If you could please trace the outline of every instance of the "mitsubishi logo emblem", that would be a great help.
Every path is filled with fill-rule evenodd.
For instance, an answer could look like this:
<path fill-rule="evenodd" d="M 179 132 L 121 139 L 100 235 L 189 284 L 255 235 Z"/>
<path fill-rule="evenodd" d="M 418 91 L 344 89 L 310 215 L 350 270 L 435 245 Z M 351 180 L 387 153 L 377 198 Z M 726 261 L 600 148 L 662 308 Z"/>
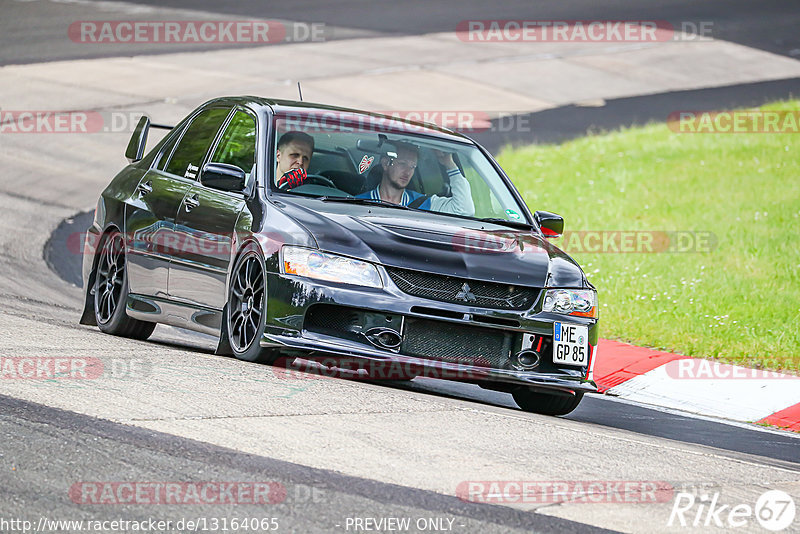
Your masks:
<path fill-rule="evenodd" d="M 464 300 L 466 302 L 475 302 L 476 298 L 474 294 L 470 291 L 470 286 L 466 283 L 464 283 L 460 291 L 456 294 L 456 299 Z"/>

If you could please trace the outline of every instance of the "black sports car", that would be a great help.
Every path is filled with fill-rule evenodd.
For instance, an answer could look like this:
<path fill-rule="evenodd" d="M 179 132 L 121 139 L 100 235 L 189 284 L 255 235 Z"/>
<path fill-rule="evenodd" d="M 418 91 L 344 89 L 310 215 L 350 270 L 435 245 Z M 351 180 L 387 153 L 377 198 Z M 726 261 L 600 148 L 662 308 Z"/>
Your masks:
<path fill-rule="evenodd" d="M 530 213 L 520 195 L 491 155 L 469 138 L 443 128 L 365 112 L 299 102 L 233 96 L 206 102 L 174 127 L 158 126 L 142 116 L 125 154 L 130 161 L 101 194 L 84 246 L 85 307 L 81 320 L 111 334 L 146 339 L 158 322 L 219 335 L 218 352 L 249 361 L 323 357 L 335 362 L 358 362 L 368 374 L 381 366 L 380 377 L 407 379 L 422 375 L 479 383 L 483 387 L 510 392 L 523 410 L 556 415 L 573 411 L 585 393 L 597 390 L 592 378 L 598 337 L 596 292 L 576 262 L 546 240 L 563 232 L 563 218 L 545 211 Z M 167 135 L 145 156 L 145 145 L 150 127 L 169 128 Z M 404 373 L 384 373 L 387 363 Z"/>

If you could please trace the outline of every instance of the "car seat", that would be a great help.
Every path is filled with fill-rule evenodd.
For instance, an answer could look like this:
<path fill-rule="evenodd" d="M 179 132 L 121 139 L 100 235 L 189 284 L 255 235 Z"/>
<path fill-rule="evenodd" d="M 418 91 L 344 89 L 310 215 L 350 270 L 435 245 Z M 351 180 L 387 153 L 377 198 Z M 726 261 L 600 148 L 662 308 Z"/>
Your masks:
<path fill-rule="evenodd" d="M 325 170 L 319 174 L 331 180 L 336 186 L 338 188 L 350 195 L 356 195 L 362 192 L 365 180 L 364 177 L 347 171 L 335 170 Z"/>

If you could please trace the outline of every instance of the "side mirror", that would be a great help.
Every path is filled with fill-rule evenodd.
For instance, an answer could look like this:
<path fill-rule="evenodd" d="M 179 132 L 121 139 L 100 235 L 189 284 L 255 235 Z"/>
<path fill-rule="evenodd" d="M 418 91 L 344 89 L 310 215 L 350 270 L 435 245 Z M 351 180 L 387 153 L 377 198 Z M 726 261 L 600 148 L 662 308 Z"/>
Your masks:
<path fill-rule="evenodd" d="M 132 134 L 125 152 L 125 156 L 131 164 L 132 163 L 139 161 L 143 158 L 150 125 L 150 119 L 146 116 L 142 116 L 136 126 Z"/>
<path fill-rule="evenodd" d="M 203 185 L 219 190 L 231 192 L 242 192 L 245 190 L 246 174 L 244 170 L 234 165 L 219 163 L 207 163 L 203 168 L 200 180 Z"/>
<path fill-rule="evenodd" d="M 564 224 L 564 219 L 559 215 L 544 211 L 536 211 L 534 214 L 534 219 L 545 237 L 557 237 L 563 234 Z"/>

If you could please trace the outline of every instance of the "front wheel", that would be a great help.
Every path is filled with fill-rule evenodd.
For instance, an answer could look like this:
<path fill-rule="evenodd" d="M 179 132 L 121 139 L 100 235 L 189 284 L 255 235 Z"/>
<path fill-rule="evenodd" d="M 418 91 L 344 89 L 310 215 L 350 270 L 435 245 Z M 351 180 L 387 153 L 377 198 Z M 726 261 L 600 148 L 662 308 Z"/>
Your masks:
<path fill-rule="evenodd" d="M 94 285 L 94 311 L 97 324 L 100 330 L 109 334 L 143 340 L 148 338 L 156 327 L 155 323 L 142 321 L 128 317 L 126 310 L 128 291 L 128 285 L 125 250 L 123 236 L 118 232 L 113 232 L 107 236 L 104 242 L 98 259 Z"/>
<path fill-rule="evenodd" d="M 261 348 L 260 341 L 265 330 L 266 312 L 266 278 L 263 258 L 257 246 L 251 243 L 245 247 L 236 262 L 230 279 L 229 294 L 226 309 L 223 335 L 227 337 L 227 344 L 232 354 L 237 358 L 245 361 L 271 363 L 274 358 L 274 352 Z"/>
<path fill-rule="evenodd" d="M 572 396 L 542 393 L 525 387 L 521 387 L 512 391 L 512 395 L 515 401 L 521 409 L 528 412 L 537 413 L 545 415 L 565 415 L 573 411 L 579 404 L 584 396 L 583 392 L 577 392 Z"/>

